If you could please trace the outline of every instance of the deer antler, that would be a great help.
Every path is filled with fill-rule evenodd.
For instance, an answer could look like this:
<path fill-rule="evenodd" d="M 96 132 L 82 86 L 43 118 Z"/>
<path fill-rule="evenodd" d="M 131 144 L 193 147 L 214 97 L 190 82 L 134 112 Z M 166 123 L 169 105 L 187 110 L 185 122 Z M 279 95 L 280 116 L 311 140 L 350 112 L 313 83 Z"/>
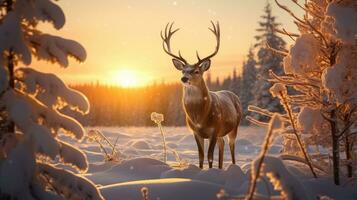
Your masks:
<path fill-rule="evenodd" d="M 162 31 L 161 30 L 160 34 L 163 41 L 163 48 L 166 53 L 171 56 L 181 61 L 185 64 L 187 64 L 187 62 L 181 55 L 180 50 L 179 52 L 179 56 L 174 55 L 171 51 L 170 40 L 173 34 L 179 30 L 179 28 L 172 31 L 172 29 L 174 22 L 170 23 L 172 24 L 168 23 L 165 28 L 165 32 L 164 36 Z"/>
<path fill-rule="evenodd" d="M 215 50 L 212 54 L 202 59 L 199 56 L 198 52 L 196 50 L 196 54 L 198 61 L 197 65 L 201 64 L 203 61 L 211 58 L 217 54 L 220 46 L 220 27 L 218 22 L 217 21 L 216 26 L 211 20 L 212 28 L 207 28 L 215 35 L 217 43 Z"/>

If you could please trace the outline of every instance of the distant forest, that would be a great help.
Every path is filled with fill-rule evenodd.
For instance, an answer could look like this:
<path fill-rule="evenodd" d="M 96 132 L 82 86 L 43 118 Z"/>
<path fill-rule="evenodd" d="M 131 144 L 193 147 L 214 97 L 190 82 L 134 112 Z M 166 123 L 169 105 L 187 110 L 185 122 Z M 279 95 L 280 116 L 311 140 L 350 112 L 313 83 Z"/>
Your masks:
<path fill-rule="evenodd" d="M 84 93 L 90 101 L 91 107 L 90 113 L 83 118 L 78 119 L 85 125 L 90 126 L 150 126 L 154 124 L 150 119 L 151 112 L 158 112 L 164 114 L 165 118 L 164 125 L 169 126 L 180 126 L 185 125 L 185 117 L 181 101 L 182 97 L 182 87 L 180 83 L 172 83 L 168 84 L 163 82 L 140 88 L 124 88 L 116 86 L 110 86 L 97 83 L 78 85 L 72 85 L 71 87 Z M 255 118 L 263 121 L 268 119 L 264 116 L 250 113 L 247 109 L 248 105 L 254 105 L 268 110 L 274 112 L 283 112 L 283 109 L 278 99 L 271 96 L 269 89 L 272 85 L 268 80 L 270 71 L 278 75 L 284 74 L 282 63 L 283 59 L 282 55 L 276 53 L 273 49 L 285 49 L 286 43 L 278 34 L 279 24 L 275 22 L 275 18 L 272 14 L 270 5 L 268 3 L 261 18 L 255 39 L 255 44 L 250 48 L 242 65 L 242 74 L 238 75 L 235 67 L 230 74 L 221 81 L 218 77 L 212 78 L 209 71 L 205 74 L 206 84 L 211 91 L 224 90 L 230 90 L 239 96 L 243 109 L 243 117 L 242 124 L 248 124 L 244 116 L 251 115 Z"/>
<path fill-rule="evenodd" d="M 181 83 L 155 83 L 146 87 L 132 88 L 125 88 L 117 86 L 103 85 L 98 82 L 96 83 L 92 83 L 76 85 L 71 85 L 71 88 L 75 89 L 85 94 L 90 102 L 91 106 L 90 112 L 83 118 L 79 119 L 84 125 L 91 126 L 149 126 L 154 125 L 150 118 L 151 112 L 158 112 L 164 114 L 165 118 L 164 124 L 167 126 L 180 126 L 185 125 L 185 117 L 181 102 L 182 96 L 182 87 Z M 239 95 L 242 81 L 240 76 L 238 76 L 236 71 L 234 68 L 232 74 L 220 81 L 218 77 L 212 80 L 210 72 L 208 72 L 205 77 L 207 85 L 211 91 L 224 90 L 229 90 Z"/>

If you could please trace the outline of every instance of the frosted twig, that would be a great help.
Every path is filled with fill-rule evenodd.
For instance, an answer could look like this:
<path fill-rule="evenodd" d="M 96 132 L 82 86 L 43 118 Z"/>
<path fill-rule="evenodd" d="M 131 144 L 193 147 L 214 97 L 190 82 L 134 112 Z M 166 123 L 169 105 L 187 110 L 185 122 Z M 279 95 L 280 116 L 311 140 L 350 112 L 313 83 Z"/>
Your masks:
<path fill-rule="evenodd" d="M 116 151 L 116 147 L 119 137 L 118 135 L 117 137 L 114 144 L 112 148 L 112 153 L 111 155 L 113 158 Z"/>
<path fill-rule="evenodd" d="M 252 175 L 254 175 L 252 181 L 250 185 L 249 192 L 247 199 L 247 200 L 251 200 L 253 199 L 257 183 L 257 181 L 260 175 L 261 169 L 263 165 L 264 159 L 267 152 L 268 151 L 271 140 L 271 138 L 273 134 L 274 128 L 276 128 L 278 121 L 280 120 L 278 114 L 274 114 L 269 123 L 269 126 L 263 147 L 262 151 L 260 155 L 260 159 L 259 159 L 256 171 L 253 171 L 256 169 L 252 169 Z"/>
<path fill-rule="evenodd" d="M 166 141 L 163 129 L 162 130 L 162 126 L 160 122 L 158 125 L 162 136 L 163 147 L 164 155 L 164 161 L 166 164 L 167 160 L 167 152 L 166 145 Z"/>
<path fill-rule="evenodd" d="M 283 85 L 300 85 L 309 86 L 320 89 L 320 87 L 319 86 L 307 83 L 303 83 L 294 81 L 284 80 L 273 72 L 272 70 L 269 70 L 269 75 L 276 79 L 278 83 L 278 81 L 279 81 L 283 83 L 285 84 Z M 276 82 L 274 80 L 268 79 L 272 82 Z"/>
<path fill-rule="evenodd" d="M 274 30 L 281 34 L 288 36 L 290 38 L 292 39 L 290 40 L 296 41 L 294 37 L 299 37 L 300 35 L 292 33 L 287 32 L 284 28 L 281 30 L 277 28 L 274 29 Z"/>
<path fill-rule="evenodd" d="M 287 112 L 290 119 L 290 122 L 292 126 L 294 135 L 295 135 L 299 145 L 300 149 L 302 152 L 305 158 L 314 177 L 317 178 L 317 176 L 313 168 L 312 163 L 307 153 L 306 152 L 299 135 L 298 134 L 296 128 L 295 121 L 293 117 L 292 112 L 289 105 L 288 104 L 286 100 L 285 96 L 283 92 L 280 92 L 280 96 L 283 102 L 284 107 L 286 111 Z"/>
<path fill-rule="evenodd" d="M 248 107 L 248 111 L 253 112 L 269 117 L 271 117 L 274 113 L 271 112 L 265 109 L 260 108 L 256 106 L 250 105 Z"/>
<path fill-rule="evenodd" d="M 275 53 L 279 55 L 286 56 L 288 55 L 287 51 L 279 50 L 274 48 L 269 45 L 269 43 L 266 43 L 266 47 L 270 50 L 274 52 L 272 53 Z"/>
<path fill-rule="evenodd" d="M 270 126 L 269 125 L 268 123 L 262 122 L 257 120 L 250 116 L 246 116 L 246 119 L 250 122 L 259 126 L 266 127 Z"/>
<path fill-rule="evenodd" d="M 328 44 L 328 43 L 326 39 L 322 33 L 315 28 L 307 18 L 305 18 L 305 20 L 309 27 L 320 36 L 324 43 L 327 48 Z"/>
<path fill-rule="evenodd" d="M 275 0 L 276 4 L 282 9 L 288 13 L 295 19 L 299 22 L 303 24 L 305 24 L 305 22 L 301 19 L 296 16 L 292 11 L 285 6 L 279 3 L 278 0 Z"/>

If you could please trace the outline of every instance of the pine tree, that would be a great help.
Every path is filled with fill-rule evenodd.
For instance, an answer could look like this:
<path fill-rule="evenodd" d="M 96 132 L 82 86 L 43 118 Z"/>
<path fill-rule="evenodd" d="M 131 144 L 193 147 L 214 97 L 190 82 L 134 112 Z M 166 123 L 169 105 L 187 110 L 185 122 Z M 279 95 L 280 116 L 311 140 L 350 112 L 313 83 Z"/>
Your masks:
<path fill-rule="evenodd" d="M 236 68 L 234 68 L 232 74 L 232 78 L 229 88 L 230 92 L 231 91 L 237 95 L 239 95 L 241 90 L 241 78 L 242 77 L 238 76 Z"/>
<path fill-rule="evenodd" d="M 271 84 L 267 80 L 269 77 L 269 69 L 279 75 L 283 74 L 283 70 L 282 63 L 283 57 L 277 54 L 267 47 L 268 44 L 271 48 L 278 49 L 285 49 L 285 43 L 282 38 L 277 35 L 276 28 L 278 28 L 280 24 L 276 22 L 276 18 L 272 14 L 271 6 L 268 2 L 264 10 L 264 15 L 260 17 L 263 19 L 259 23 L 260 27 L 256 30 L 260 35 L 255 36 L 256 42 L 255 47 L 259 49 L 257 53 L 258 70 L 258 78 L 253 89 L 254 98 L 251 104 L 258 106 L 262 108 L 266 108 L 272 111 L 283 111 L 278 99 L 272 97 L 269 91 Z M 262 119 L 261 115 L 259 118 Z"/>
<path fill-rule="evenodd" d="M 257 78 L 257 70 L 256 68 L 257 62 L 255 61 L 253 49 L 251 47 L 247 56 L 247 61 L 243 63 L 242 81 L 242 85 L 240 93 L 240 99 L 242 104 L 243 110 L 243 115 L 246 116 L 248 115 L 248 111 L 247 108 L 250 102 L 253 100 L 254 94 L 252 90 L 256 82 Z M 244 117 L 243 116 L 243 123 L 247 123 Z"/>
<path fill-rule="evenodd" d="M 62 28 L 65 22 L 65 17 L 61 8 L 50 0 L 34 0 L 30 1 L 18 0 L 2 0 L 0 4 L 0 105 L 1 109 L 0 156 L 0 199 L 102 199 L 100 193 L 90 181 L 69 171 L 54 166 L 53 164 L 59 162 L 73 167 L 79 171 L 86 171 L 88 167 L 86 157 L 82 151 L 61 140 L 57 136 L 60 132 L 79 139 L 84 136 L 84 130 L 80 123 L 66 114 L 67 112 L 84 114 L 89 111 L 89 104 L 85 96 L 78 92 L 67 87 L 58 77 L 53 74 L 42 73 L 28 67 L 19 67 L 18 64 L 30 65 L 33 56 L 37 58 L 59 64 L 64 67 L 68 67 L 68 57 L 72 57 L 79 61 L 85 61 L 86 53 L 83 47 L 77 42 L 41 32 L 36 26 L 41 22 L 49 22 L 57 29 Z"/>

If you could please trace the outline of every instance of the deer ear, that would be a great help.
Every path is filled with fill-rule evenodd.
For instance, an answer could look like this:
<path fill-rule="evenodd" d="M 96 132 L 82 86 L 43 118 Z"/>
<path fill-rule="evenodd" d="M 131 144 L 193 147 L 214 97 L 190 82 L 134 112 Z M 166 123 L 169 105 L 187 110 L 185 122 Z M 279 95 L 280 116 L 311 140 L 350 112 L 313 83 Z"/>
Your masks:
<path fill-rule="evenodd" d="M 184 66 L 184 62 L 183 64 L 180 60 L 176 59 L 172 59 L 172 61 L 176 69 L 181 70 L 183 70 Z"/>
<path fill-rule="evenodd" d="M 210 67 L 211 63 L 210 59 L 206 59 L 208 60 L 204 60 L 199 66 L 200 70 L 205 71 L 207 71 Z"/>

